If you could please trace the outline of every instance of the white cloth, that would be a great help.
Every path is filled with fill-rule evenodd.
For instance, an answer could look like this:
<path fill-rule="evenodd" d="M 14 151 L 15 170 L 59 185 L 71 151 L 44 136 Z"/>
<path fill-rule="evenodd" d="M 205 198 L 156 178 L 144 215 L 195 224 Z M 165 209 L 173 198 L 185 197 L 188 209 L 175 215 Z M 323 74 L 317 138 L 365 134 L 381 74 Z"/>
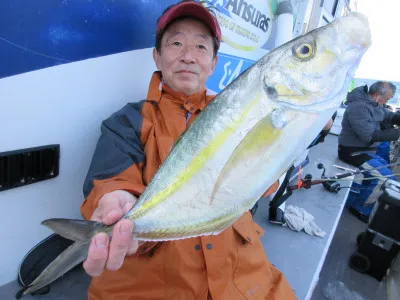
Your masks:
<path fill-rule="evenodd" d="M 311 235 L 315 235 L 321 237 L 325 237 L 326 233 L 319 228 L 314 222 L 314 218 L 312 215 L 302 208 L 296 207 L 290 205 L 286 207 L 284 214 L 284 218 L 287 226 L 291 229 L 295 231 L 299 231 L 304 230 L 307 234 Z"/>

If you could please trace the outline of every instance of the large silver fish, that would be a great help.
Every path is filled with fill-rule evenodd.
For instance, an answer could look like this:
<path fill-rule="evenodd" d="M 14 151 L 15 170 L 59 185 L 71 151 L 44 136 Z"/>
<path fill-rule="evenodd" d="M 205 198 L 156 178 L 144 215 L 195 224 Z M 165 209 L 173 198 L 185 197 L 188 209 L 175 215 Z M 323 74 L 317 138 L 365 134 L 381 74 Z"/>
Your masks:
<path fill-rule="evenodd" d="M 352 13 L 325 26 L 293 40 L 268 53 L 223 90 L 189 127 L 179 139 L 133 208 L 123 217 L 133 220 L 135 224 L 133 235 L 136 239 L 148 241 L 160 241 L 186 238 L 203 235 L 217 234 L 229 226 L 256 202 L 267 188 L 275 182 L 307 147 L 317 135 L 345 97 L 357 66 L 371 42 L 367 18 L 357 13 Z M 94 222 L 54 219 L 42 222 L 56 232 L 76 242 L 60 255 L 33 283 L 24 293 L 29 293 L 48 284 L 85 259 L 91 239 L 98 232 L 103 231 L 111 234 L 113 227 Z"/>

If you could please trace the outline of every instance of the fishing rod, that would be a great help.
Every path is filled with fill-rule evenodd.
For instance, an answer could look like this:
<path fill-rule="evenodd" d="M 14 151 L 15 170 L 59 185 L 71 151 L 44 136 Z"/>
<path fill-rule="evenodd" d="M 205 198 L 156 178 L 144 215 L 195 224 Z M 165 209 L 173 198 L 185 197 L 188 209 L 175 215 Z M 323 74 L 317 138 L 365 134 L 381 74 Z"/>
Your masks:
<path fill-rule="evenodd" d="M 344 173 L 329 177 L 326 177 L 325 174 L 326 169 L 322 163 L 319 163 L 317 166 L 318 169 L 324 169 L 320 179 L 312 180 L 312 175 L 308 174 L 302 179 L 298 179 L 297 185 L 292 185 L 287 187 L 287 191 L 290 191 L 303 188 L 307 189 L 311 188 L 312 185 L 321 184 L 330 192 L 337 193 L 341 188 L 340 183 L 336 182 L 339 180 L 350 180 L 345 178 L 359 174 L 367 172 L 381 169 L 387 167 L 400 165 L 400 161 L 396 163 L 394 163 L 381 166 L 375 168 L 371 168 L 363 170 L 359 170 L 351 172 Z M 395 176 L 400 174 L 390 174 L 390 175 L 365 178 L 362 180 L 367 180 L 380 179 Z"/>
<path fill-rule="evenodd" d="M 334 176 L 328 178 L 334 180 L 336 179 L 339 179 L 355 175 L 360 174 L 371 171 L 378 170 L 384 168 L 395 166 L 399 166 L 400 164 L 400 162 L 395 162 L 397 163 L 392 163 L 380 166 L 374 168 L 370 168 L 362 170 L 359 169 L 355 171 L 346 173 L 344 173 Z M 323 168 L 323 166 L 322 164 L 318 164 L 318 166 L 322 165 L 322 167 L 318 167 L 319 169 Z M 324 172 L 322 176 L 322 177 L 324 176 Z"/>
<path fill-rule="evenodd" d="M 386 167 L 400 165 L 400 162 L 363 170 L 358 170 L 351 172 L 344 173 L 329 177 L 325 177 L 325 169 L 322 163 L 317 164 L 318 169 L 323 169 L 322 179 L 312 180 L 312 175 L 310 174 L 305 175 L 304 179 L 300 179 L 300 168 L 298 172 L 298 180 L 297 185 L 288 186 L 290 176 L 294 170 L 294 166 L 291 166 L 287 172 L 283 181 L 269 204 L 269 222 L 282 225 L 286 223 L 283 218 L 283 212 L 280 206 L 292 195 L 292 191 L 294 190 L 303 188 L 308 189 L 313 185 L 322 184 L 324 188 L 333 193 L 338 193 L 341 188 L 352 188 L 350 187 L 343 187 L 336 181 L 352 180 L 346 177 L 348 177 L 363 173 L 380 169 Z M 381 179 L 388 177 L 395 176 L 400 174 L 390 174 L 392 175 L 367 178 L 363 180 Z M 251 210 L 252 215 L 254 215 L 258 206 L 257 202 Z"/>
<path fill-rule="evenodd" d="M 389 178 L 395 176 L 400 176 L 400 173 L 394 173 L 396 174 L 383 175 L 371 177 L 363 178 L 362 181 L 367 180 L 382 179 Z M 353 179 L 345 178 L 341 178 L 343 179 L 338 179 L 338 181 L 349 181 Z M 319 179 L 322 181 L 329 181 L 331 180 L 327 178 L 325 179 Z"/>

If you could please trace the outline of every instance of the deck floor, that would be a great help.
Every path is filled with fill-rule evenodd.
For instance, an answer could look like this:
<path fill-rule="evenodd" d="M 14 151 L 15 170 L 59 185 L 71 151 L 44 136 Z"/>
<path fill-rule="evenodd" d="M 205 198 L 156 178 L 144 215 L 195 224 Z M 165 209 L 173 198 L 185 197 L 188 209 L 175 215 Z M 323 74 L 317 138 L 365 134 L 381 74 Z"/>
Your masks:
<path fill-rule="evenodd" d="M 330 247 L 327 254 L 324 264 L 321 270 L 319 282 L 314 291 L 311 300 L 386 300 L 386 280 L 384 279 L 380 282 L 371 276 L 359 273 L 348 267 L 348 261 L 350 256 L 356 249 L 356 238 L 359 233 L 365 231 L 367 224 L 362 222 L 353 215 L 345 208 L 343 212 Z"/>

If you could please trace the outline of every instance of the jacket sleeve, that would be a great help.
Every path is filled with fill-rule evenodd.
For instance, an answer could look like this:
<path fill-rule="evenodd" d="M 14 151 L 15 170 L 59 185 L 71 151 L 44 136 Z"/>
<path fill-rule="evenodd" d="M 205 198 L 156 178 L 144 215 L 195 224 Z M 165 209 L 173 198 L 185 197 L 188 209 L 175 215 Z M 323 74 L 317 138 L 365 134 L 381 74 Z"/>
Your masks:
<path fill-rule="evenodd" d="M 371 140 L 373 142 L 392 141 L 398 139 L 400 135 L 400 131 L 398 129 L 390 128 L 390 126 L 388 126 L 389 128 L 374 131 Z M 383 109 L 384 113 L 384 119 L 383 123 L 385 124 L 396 125 L 400 125 L 400 114 L 392 112 L 387 109 Z"/>
<path fill-rule="evenodd" d="M 375 130 L 372 136 L 372 140 L 370 141 L 375 142 L 392 141 L 396 140 L 400 137 L 400 133 L 399 129 L 386 129 L 384 130 Z"/>
<path fill-rule="evenodd" d="M 101 128 L 101 135 L 98 141 L 88 173 L 84 183 L 83 191 L 85 199 L 81 206 L 81 213 L 85 219 L 89 219 L 98 205 L 99 199 L 105 194 L 112 191 L 122 189 L 136 195 L 140 195 L 144 189 L 142 177 L 142 167 L 145 160 L 145 156 L 141 140 L 141 131 L 143 119 L 141 113 L 141 109 L 144 102 L 127 105 L 102 123 Z"/>
<path fill-rule="evenodd" d="M 374 121 L 371 116 L 366 105 L 362 103 L 354 103 L 353 105 L 349 105 L 346 110 L 348 121 L 351 127 L 355 133 L 359 138 L 359 139 L 365 143 L 371 143 L 373 134 L 376 128 L 375 129 Z"/>
<path fill-rule="evenodd" d="M 275 192 L 278 188 L 279 186 L 279 182 L 277 181 L 275 182 L 267 189 L 262 196 L 262 197 L 266 197 L 270 195 Z"/>
<path fill-rule="evenodd" d="M 391 120 L 390 124 L 392 125 L 396 125 L 400 126 L 400 113 L 391 113 L 393 114 Z"/>

